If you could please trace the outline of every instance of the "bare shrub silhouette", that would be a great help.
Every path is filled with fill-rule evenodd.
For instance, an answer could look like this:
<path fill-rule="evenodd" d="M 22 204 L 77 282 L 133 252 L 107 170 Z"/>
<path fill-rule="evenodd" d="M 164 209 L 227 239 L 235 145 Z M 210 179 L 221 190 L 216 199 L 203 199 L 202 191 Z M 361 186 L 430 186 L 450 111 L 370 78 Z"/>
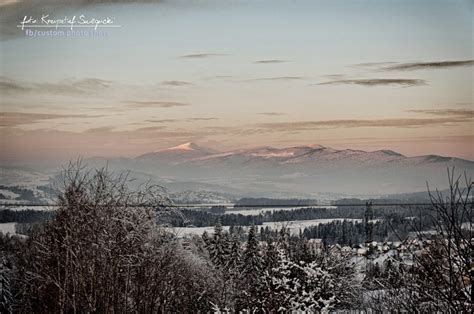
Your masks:
<path fill-rule="evenodd" d="M 18 267 L 20 291 L 16 308 L 18 312 L 42 312 L 46 313 L 85 312 L 115 313 L 136 312 L 146 313 L 183 310 L 191 311 L 206 308 L 202 301 L 208 292 L 210 276 L 206 264 L 181 249 L 177 240 L 157 224 L 157 213 L 172 213 L 173 210 L 161 187 L 150 185 L 143 186 L 137 191 L 131 191 L 127 186 L 128 178 L 126 174 L 114 175 L 105 168 L 91 171 L 78 162 L 69 165 L 63 172 L 61 179 L 61 193 L 58 198 L 58 209 L 55 219 L 45 224 L 44 228 L 29 239 L 21 253 Z"/>
<path fill-rule="evenodd" d="M 473 260 L 474 248 L 473 220 L 474 216 L 472 194 L 474 184 L 472 180 L 466 176 L 455 176 L 455 170 L 448 170 L 449 189 L 448 195 L 444 195 L 438 190 L 433 191 L 428 187 L 431 204 L 428 217 L 432 224 L 431 231 L 423 231 L 416 222 L 411 223 L 417 239 L 405 240 L 403 242 L 411 241 L 411 245 L 419 247 L 414 257 L 412 266 L 400 265 L 392 273 L 388 280 L 379 280 L 378 283 L 384 293 L 375 297 L 374 308 L 378 310 L 398 309 L 411 312 L 471 312 L 473 307 L 473 295 L 472 284 L 474 280 L 474 264 Z"/>

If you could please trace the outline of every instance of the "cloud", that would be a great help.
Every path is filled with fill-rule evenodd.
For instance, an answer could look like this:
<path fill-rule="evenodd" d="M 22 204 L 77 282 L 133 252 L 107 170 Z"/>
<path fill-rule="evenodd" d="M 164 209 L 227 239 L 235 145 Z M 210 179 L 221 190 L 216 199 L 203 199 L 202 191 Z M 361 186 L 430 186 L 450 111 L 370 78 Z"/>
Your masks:
<path fill-rule="evenodd" d="M 129 110 L 129 108 L 125 108 L 117 106 L 112 106 L 108 107 L 84 107 L 83 109 L 87 110 L 96 111 L 102 112 L 105 111 L 108 113 L 115 112 L 119 113 L 120 112 L 124 112 Z"/>
<path fill-rule="evenodd" d="M 342 74 L 329 74 L 321 76 L 323 77 L 334 80 L 340 80 L 344 78 L 344 75 Z"/>
<path fill-rule="evenodd" d="M 12 163 L 16 164 L 28 161 L 38 163 L 42 161 L 50 162 L 60 160 L 66 161 L 79 155 L 86 156 L 135 156 L 159 148 L 173 146 L 177 143 L 190 142 L 198 142 L 208 136 L 216 135 L 216 131 L 206 130 L 202 128 L 191 130 L 168 130 L 161 126 L 152 126 L 129 130 L 121 130 L 116 128 L 106 127 L 93 128 L 86 131 L 78 132 L 50 129 L 21 130 L 14 127 L 7 127 L 2 130 L 2 135 L 5 135 L 0 156 L 0 164 Z"/>
<path fill-rule="evenodd" d="M 177 58 L 182 58 L 199 59 L 212 57 L 223 56 L 227 56 L 227 54 L 215 53 L 197 53 L 195 54 L 189 54 L 180 56 Z"/>
<path fill-rule="evenodd" d="M 142 132 L 151 132 L 160 131 L 166 128 L 162 126 L 154 126 L 152 127 L 145 127 L 137 129 L 134 131 L 139 133 Z"/>
<path fill-rule="evenodd" d="M 175 119 L 148 119 L 150 120 L 145 120 L 146 122 L 157 123 L 172 123 L 180 121 L 181 120 Z"/>
<path fill-rule="evenodd" d="M 114 128 L 110 126 L 103 126 L 105 127 L 100 127 L 88 129 L 83 132 L 83 133 L 94 134 L 100 134 L 112 132 Z"/>
<path fill-rule="evenodd" d="M 474 110 L 468 109 L 414 109 L 412 110 L 408 110 L 408 112 L 419 113 L 438 116 L 459 116 L 474 117 Z"/>
<path fill-rule="evenodd" d="M 154 137 L 149 137 L 151 133 L 172 137 L 176 136 L 179 137 L 185 135 L 195 134 L 195 135 L 200 133 L 196 132 L 184 130 L 168 130 L 166 126 L 160 125 L 158 126 L 149 126 L 141 127 L 130 130 L 121 130 L 114 127 L 108 126 L 88 129 L 84 131 L 75 133 L 66 131 L 55 130 L 56 132 L 66 134 L 71 133 L 80 135 L 81 134 L 91 134 L 105 136 L 112 138 L 120 139 L 122 137 L 126 137 L 130 139 L 140 140 L 141 139 L 146 140 Z M 42 129 L 37 131 L 42 132 Z"/>
<path fill-rule="evenodd" d="M 260 64 L 269 64 L 284 63 L 288 62 L 288 60 L 272 59 L 267 59 L 263 60 L 258 60 L 253 63 Z"/>
<path fill-rule="evenodd" d="M 138 108 L 166 108 L 177 107 L 188 106 L 191 104 L 178 102 L 168 101 L 126 101 L 129 107 Z"/>
<path fill-rule="evenodd" d="M 112 81 L 94 78 L 72 79 L 71 78 L 56 82 L 36 83 L 15 80 L 5 77 L 0 77 L 0 91 L 7 94 L 21 93 L 23 94 L 27 92 L 41 93 L 58 94 L 64 95 L 65 94 L 88 94 L 100 91 L 111 87 L 114 82 Z"/>
<path fill-rule="evenodd" d="M 395 71 L 407 71 L 411 70 L 432 69 L 440 69 L 458 67 L 470 66 L 474 65 L 474 60 L 458 60 L 456 61 L 448 61 L 426 62 L 408 63 L 404 63 L 383 67 L 382 66 L 381 70 Z"/>
<path fill-rule="evenodd" d="M 64 118 L 88 118 L 99 117 L 101 116 L 96 116 L 77 114 L 57 114 L 35 113 L 8 112 L 0 112 L 0 127 L 15 127 L 15 126 L 31 124 L 45 120 L 59 119 Z"/>
<path fill-rule="evenodd" d="M 385 66 L 393 64 L 395 64 L 398 62 L 368 62 L 364 63 L 360 63 L 352 65 L 354 66 L 359 67 L 376 67 Z"/>
<path fill-rule="evenodd" d="M 274 116 L 279 116 L 286 115 L 286 113 L 274 112 L 264 112 L 260 113 L 256 113 L 259 115 Z"/>
<path fill-rule="evenodd" d="M 162 81 L 161 84 L 163 85 L 172 86 L 176 86 L 176 87 L 192 85 L 192 83 L 184 81 L 180 81 L 172 80 L 170 81 Z"/>
<path fill-rule="evenodd" d="M 228 81 L 234 76 L 228 75 L 218 75 L 214 76 L 208 77 L 203 77 L 200 79 L 207 81 L 215 81 L 217 80 Z"/>
<path fill-rule="evenodd" d="M 472 116 L 457 116 L 437 118 L 404 118 L 382 119 L 356 119 L 332 120 L 310 121 L 303 121 L 264 123 L 255 125 L 263 130 L 281 132 L 307 131 L 334 128 L 351 128 L 374 127 L 379 127 L 410 128 L 417 127 L 438 126 L 471 122 L 474 117 Z"/>
<path fill-rule="evenodd" d="M 394 79 L 383 79 L 378 78 L 374 79 L 362 79 L 340 80 L 330 81 L 317 84 L 318 85 L 339 85 L 343 84 L 348 85 L 358 85 L 370 87 L 377 86 L 399 86 L 410 87 L 415 86 L 426 85 L 426 81 L 419 79 L 404 79 L 400 78 Z"/>
<path fill-rule="evenodd" d="M 3 93 L 22 92 L 26 91 L 28 88 L 22 84 L 14 80 L 9 79 L 4 77 L 0 77 L 0 91 Z"/>
<path fill-rule="evenodd" d="M 355 64 L 354 66 L 360 67 L 364 67 L 375 68 L 380 71 L 408 71 L 412 70 L 435 69 L 439 69 L 470 66 L 474 65 L 474 60 L 468 59 L 470 60 L 455 60 L 443 61 L 421 62 L 406 63 L 394 62 L 376 62 Z"/>
<path fill-rule="evenodd" d="M 85 78 L 83 79 L 66 79 L 60 82 L 56 83 L 38 83 L 34 84 L 34 89 L 55 94 L 88 94 L 92 92 L 97 92 L 109 88 L 113 82 L 111 81 L 103 80 L 95 78 Z"/>
<path fill-rule="evenodd" d="M 243 80 L 243 82 L 262 81 L 290 81 L 303 80 L 307 79 L 306 77 L 296 76 L 282 76 L 278 77 L 274 77 L 258 78 L 253 79 Z"/>
<path fill-rule="evenodd" d="M 219 120 L 217 119 L 219 118 L 211 117 L 191 117 L 193 118 L 181 119 L 152 119 L 146 120 L 146 122 L 157 123 L 167 123 L 184 122 L 203 121 Z"/>
<path fill-rule="evenodd" d="M 218 120 L 218 118 L 212 117 L 195 117 L 193 118 L 188 118 L 187 121 L 205 121 Z"/>
<path fill-rule="evenodd" d="M 9 111 L 16 111 L 17 106 L 40 106 L 50 108 L 64 108 L 64 106 L 69 104 L 81 106 L 82 109 L 86 109 L 98 111 L 121 112 L 138 108 L 157 107 L 166 108 L 191 105 L 180 102 L 171 101 L 151 100 L 157 98 L 157 84 L 139 85 L 126 84 L 116 81 L 107 80 L 96 78 L 84 78 L 80 79 L 72 78 L 65 79 L 54 82 L 31 82 L 16 80 L 0 76 L 0 91 L 5 97 L 5 106 L 8 102 Z M 134 96 L 129 100 L 130 95 L 140 95 L 143 100 L 134 98 L 139 96 Z M 183 84 L 172 81 L 174 85 Z M 124 103 L 128 105 L 120 105 Z M 64 96 L 68 97 L 66 100 Z"/>

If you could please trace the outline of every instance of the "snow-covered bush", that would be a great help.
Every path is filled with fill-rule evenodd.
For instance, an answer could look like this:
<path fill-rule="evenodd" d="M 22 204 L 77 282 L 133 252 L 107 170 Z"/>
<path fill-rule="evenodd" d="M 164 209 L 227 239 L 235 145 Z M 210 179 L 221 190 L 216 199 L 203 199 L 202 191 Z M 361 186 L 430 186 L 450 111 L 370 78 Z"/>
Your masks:
<path fill-rule="evenodd" d="M 20 312 L 101 312 L 173 312 L 206 310 L 213 286 L 211 272 L 205 263 L 198 263 L 179 245 L 179 241 L 157 224 L 157 213 L 169 213 L 171 210 L 161 188 L 156 186 L 145 186 L 137 191 L 129 190 L 127 175 L 112 175 L 105 169 L 89 171 L 76 163 L 65 170 L 62 180 L 62 192 L 59 196 L 57 213 L 54 219 L 44 225 L 43 229 L 31 237 L 20 254 L 19 268 L 21 293 L 16 303 Z"/>

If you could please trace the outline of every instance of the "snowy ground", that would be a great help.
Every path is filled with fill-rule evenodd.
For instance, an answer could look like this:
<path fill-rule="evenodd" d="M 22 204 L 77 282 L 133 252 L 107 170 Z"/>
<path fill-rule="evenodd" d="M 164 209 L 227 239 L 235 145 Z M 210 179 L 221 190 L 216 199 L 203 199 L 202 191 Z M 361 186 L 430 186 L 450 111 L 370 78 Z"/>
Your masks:
<path fill-rule="evenodd" d="M 19 206 L 5 205 L 0 202 L 0 211 L 3 210 L 8 209 L 14 211 L 30 210 L 43 211 L 51 211 L 56 210 L 56 207 L 52 206 L 29 206 L 25 205 L 23 206 Z M 25 201 L 21 201 L 19 203 L 23 202 Z"/>
<path fill-rule="evenodd" d="M 171 230 L 178 236 L 193 235 L 202 235 L 206 230 L 209 234 L 213 234 L 214 230 L 213 226 L 209 227 L 180 227 L 168 228 Z M 227 231 L 229 230 L 229 226 L 223 226 L 223 229 Z"/>
<path fill-rule="evenodd" d="M 0 194 L 4 195 L 8 200 L 13 200 L 20 196 L 20 195 L 13 192 L 9 190 L 5 189 L 0 189 Z"/>
<path fill-rule="evenodd" d="M 356 221 L 362 221 L 359 219 L 315 219 L 313 220 L 285 221 L 277 222 L 265 222 L 261 225 L 257 226 L 259 228 L 264 227 L 268 227 L 272 229 L 280 229 L 284 226 L 289 229 L 291 233 L 296 234 L 298 233 L 300 229 L 302 230 L 306 227 L 322 224 L 329 223 L 333 221 L 341 221 L 345 220 Z M 178 236 L 191 235 L 202 235 L 206 231 L 210 234 L 212 234 L 214 230 L 214 227 L 181 227 L 171 228 Z M 223 230 L 228 230 L 230 226 L 223 226 Z"/>
<path fill-rule="evenodd" d="M 15 234 L 15 224 L 17 224 L 13 222 L 11 223 L 0 223 L 0 232 L 2 232 L 4 234 L 8 233 L 13 234 Z"/>

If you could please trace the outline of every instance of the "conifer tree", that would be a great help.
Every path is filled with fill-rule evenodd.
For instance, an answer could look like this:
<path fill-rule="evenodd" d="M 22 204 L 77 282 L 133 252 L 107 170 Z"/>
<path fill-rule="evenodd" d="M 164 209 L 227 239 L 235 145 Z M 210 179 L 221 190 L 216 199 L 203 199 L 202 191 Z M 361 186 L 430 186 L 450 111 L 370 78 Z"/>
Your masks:
<path fill-rule="evenodd" d="M 202 235 L 202 239 L 206 247 L 207 249 L 207 247 L 210 243 L 210 239 L 209 235 L 207 231 L 204 231 Z"/>
<path fill-rule="evenodd" d="M 222 227 L 219 223 L 215 227 L 213 237 L 209 241 L 208 249 L 211 261 L 219 268 L 224 268 L 226 265 L 229 252 L 228 238 L 224 232 Z"/>
<path fill-rule="evenodd" d="M 242 291 L 237 301 L 237 310 L 248 310 L 252 312 L 254 311 L 263 310 L 263 307 L 261 298 L 262 290 L 263 260 L 259 251 L 256 227 L 251 225 L 245 249 L 243 253 L 242 260 L 240 267 L 240 280 L 239 280 Z"/>
<path fill-rule="evenodd" d="M 242 255 L 240 244 L 240 242 L 235 234 L 231 236 L 229 252 L 227 261 L 225 269 L 231 272 L 237 271 L 241 261 Z"/>
<path fill-rule="evenodd" d="M 275 272 L 280 263 L 279 256 L 279 252 L 277 246 L 270 238 L 267 244 L 266 249 L 264 251 L 263 261 L 262 282 L 261 289 L 262 289 L 260 298 L 261 298 L 264 309 L 270 313 L 278 312 L 281 303 L 281 295 L 278 293 L 276 285 L 273 282 L 273 277 L 275 276 Z"/>
<path fill-rule="evenodd" d="M 255 226 L 251 226 L 250 228 L 245 250 L 243 254 L 242 264 L 241 271 L 242 275 L 248 279 L 254 282 L 258 282 L 259 275 L 262 270 L 263 264 L 262 258 L 259 253 L 258 243 Z"/>

